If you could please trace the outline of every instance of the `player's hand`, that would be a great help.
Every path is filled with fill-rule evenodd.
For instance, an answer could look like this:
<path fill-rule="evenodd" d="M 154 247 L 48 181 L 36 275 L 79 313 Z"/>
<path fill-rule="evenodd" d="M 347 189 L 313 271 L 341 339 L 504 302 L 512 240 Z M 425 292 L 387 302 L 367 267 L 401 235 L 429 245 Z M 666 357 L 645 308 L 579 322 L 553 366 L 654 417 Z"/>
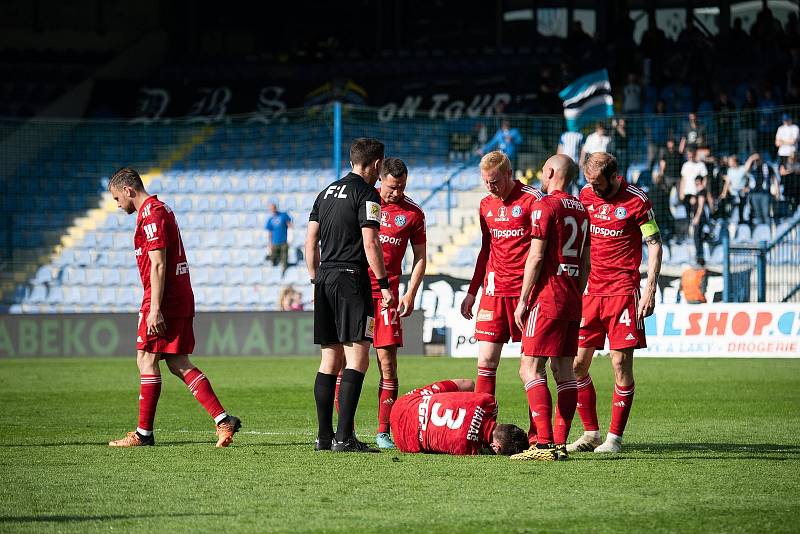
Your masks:
<path fill-rule="evenodd" d="M 381 289 L 381 293 L 382 297 L 381 306 L 384 308 L 390 308 L 395 307 L 396 302 L 393 293 L 388 289 Z"/>
<path fill-rule="evenodd" d="M 640 321 L 649 316 L 653 314 L 655 306 L 655 292 L 646 292 L 640 301 L 638 306 L 637 313 L 637 321 Z"/>
<path fill-rule="evenodd" d="M 524 325 L 527 314 L 528 313 L 527 306 L 523 301 L 520 301 L 517 306 L 514 313 L 514 319 L 516 324 L 521 331 L 525 330 L 524 329 Z"/>
<path fill-rule="evenodd" d="M 408 317 L 414 310 L 414 296 L 409 293 L 405 293 L 400 299 L 398 306 L 398 312 L 401 318 L 404 317 Z"/>
<path fill-rule="evenodd" d="M 462 302 L 460 311 L 461 311 L 462 316 L 469 320 L 473 318 L 472 310 L 476 299 L 475 295 L 467 293 L 467 294 Z"/>
<path fill-rule="evenodd" d="M 163 336 L 166 331 L 166 326 L 164 318 L 160 310 L 151 310 L 148 314 L 146 321 L 147 330 L 147 334 L 150 335 Z"/>

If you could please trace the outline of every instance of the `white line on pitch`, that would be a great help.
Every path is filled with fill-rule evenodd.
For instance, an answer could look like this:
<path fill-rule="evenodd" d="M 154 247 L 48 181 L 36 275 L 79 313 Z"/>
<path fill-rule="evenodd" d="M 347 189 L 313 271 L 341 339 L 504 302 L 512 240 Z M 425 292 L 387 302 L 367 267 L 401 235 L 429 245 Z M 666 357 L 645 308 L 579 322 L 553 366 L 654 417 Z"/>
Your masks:
<path fill-rule="evenodd" d="M 273 436 L 311 436 L 315 434 L 309 432 L 272 432 L 250 431 L 239 431 L 238 434 Z M 167 429 L 155 429 L 156 432 L 188 433 L 207 434 L 210 432 L 208 431 L 181 429 L 177 430 Z"/>

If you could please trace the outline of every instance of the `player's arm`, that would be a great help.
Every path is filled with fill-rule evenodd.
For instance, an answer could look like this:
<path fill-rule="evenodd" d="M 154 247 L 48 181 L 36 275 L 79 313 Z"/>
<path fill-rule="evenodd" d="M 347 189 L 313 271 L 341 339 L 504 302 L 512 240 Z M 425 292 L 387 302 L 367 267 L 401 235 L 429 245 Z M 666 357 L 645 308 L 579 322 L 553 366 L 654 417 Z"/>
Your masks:
<path fill-rule="evenodd" d="M 482 245 L 476 263 L 474 272 L 466 295 L 461 305 L 461 313 L 466 319 L 470 320 L 474 317 L 472 311 L 478 290 L 483 282 L 486 271 L 486 266 L 489 258 L 491 242 L 490 232 L 483 216 L 481 214 L 480 219 L 480 223 L 482 234 Z"/>
<path fill-rule="evenodd" d="M 427 261 L 426 242 L 418 244 L 412 244 L 413 262 L 412 270 L 407 290 L 401 299 L 398 308 L 401 317 L 407 317 L 413 312 L 416 295 L 421 284 L 426 270 Z"/>
<path fill-rule="evenodd" d="M 528 310 L 527 305 L 531 292 L 539 277 L 541 270 L 544 258 L 547 240 L 538 238 L 532 238 L 529 251 L 525 265 L 521 292 L 518 304 L 514 314 L 515 322 L 520 329 L 524 329 L 524 320 Z"/>
<path fill-rule="evenodd" d="M 318 221 L 313 220 L 308 222 L 307 234 L 304 248 L 306 265 L 311 281 L 315 282 L 317 277 L 317 273 L 320 263 L 320 248 L 319 244 L 320 232 L 320 226 Z"/>
<path fill-rule="evenodd" d="M 657 283 L 661 268 L 662 258 L 662 242 L 659 229 L 654 217 L 651 216 L 649 220 L 640 226 L 641 231 L 648 251 L 647 270 L 647 279 L 644 293 L 639 303 L 637 314 L 637 321 L 641 320 L 653 313 L 655 305 L 655 297 L 657 289 Z M 652 214 L 652 210 L 648 210 L 648 213 Z"/>
<path fill-rule="evenodd" d="M 150 310 L 146 322 L 148 334 L 161 336 L 165 334 L 166 330 L 165 321 L 161 312 L 161 305 L 163 297 L 165 284 L 166 264 L 166 248 L 158 248 L 147 252 L 151 263 L 150 274 L 151 300 L 150 305 Z"/>
<path fill-rule="evenodd" d="M 591 269 L 591 258 L 590 239 L 585 239 L 581 259 L 581 263 L 579 277 L 579 288 L 581 295 L 585 291 Z"/>
<path fill-rule="evenodd" d="M 379 281 L 387 277 L 384 260 L 382 246 L 379 239 L 379 228 L 371 226 L 365 226 L 361 228 L 364 248 L 368 263 L 376 277 Z M 389 308 L 393 307 L 395 303 L 393 295 L 389 288 L 382 288 L 381 291 L 384 307 Z"/>

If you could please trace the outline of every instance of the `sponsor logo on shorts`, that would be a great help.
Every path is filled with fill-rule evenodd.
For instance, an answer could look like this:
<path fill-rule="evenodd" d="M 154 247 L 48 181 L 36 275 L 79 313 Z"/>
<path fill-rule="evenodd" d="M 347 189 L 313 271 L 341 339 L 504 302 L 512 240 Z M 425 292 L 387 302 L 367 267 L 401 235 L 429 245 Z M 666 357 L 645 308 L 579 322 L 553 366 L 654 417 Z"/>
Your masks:
<path fill-rule="evenodd" d="M 625 338 L 626 342 L 627 341 L 635 340 L 636 339 L 634 335 L 631 333 L 629 333 Z"/>
<path fill-rule="evenodd" d="M 522 215 L 522 207 L 517 205 L 516 205 L 512 207 L 512 216 L 514 217 L 518 217 Z"/>
<path fill-rule="evenodd" d="M 180 275 L 187 274 L 189 273 L 189 269 L 188 264 L 187 262 L 181 262 L 176 265 L 176 275 Z"/>
<path fill-rule="evenodd" d="M 380 222 L 381 218 L 381 209 L 379 204 L 371 201 L 365 201 L 366 209 L 366 219 L 370 221 Z"/>
<path fill-rule="evenodd" d="M 370 338 L 374 338 L 375 322 L 374 317 L 367 316 L 367 318 L 364 337 Z"/>
<path fill-rule="evenodd" d="M 521 237 L 525 234 L 525 229 L 521 227 L 522 228 L 506 229 L 502 230 L 496 229 L 492 229 L 492 235 L 495 239 L 499 239 L 511 237 Z"/>
<path fill-rule="evenodd" d="M 617 237 L 621 236 L 625 233 L 622 229 L 618 230 L 615 230 L 598 226 L 592 224 L 590 230 L 593 235 L 600 235 L 606 237 Z"/>
<path fill-rule="evenodd" d="M 497 335 L 493 332 L 477 329 L 475 330 L 476 334 L 478 334 L 492 336 Z"/>
<path fill-rule="evenodd" d="M 139 343 L 143 342 L 143 340 L 141 336 L 137 336 L 137 343 Z"/>
<path fill-rule="evenodd" d="M 491 310 L 483 309 L 479 309 L 477 316 L 476 321 L 480 322 L 493 320 L 493 311 Z"/>
<path fill-rule="evenodd" d="M 405 225 L 407 221 L 406 217 L 403 215 L 399 215 L 395 216 L 394 221 L 397 226 L 401 227 Z"/>

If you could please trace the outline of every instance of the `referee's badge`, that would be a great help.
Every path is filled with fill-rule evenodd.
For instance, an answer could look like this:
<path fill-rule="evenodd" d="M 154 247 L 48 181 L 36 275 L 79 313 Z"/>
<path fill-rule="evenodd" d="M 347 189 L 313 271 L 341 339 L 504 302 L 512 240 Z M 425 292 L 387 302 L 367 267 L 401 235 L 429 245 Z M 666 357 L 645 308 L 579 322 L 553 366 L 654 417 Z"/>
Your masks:
<path fill-rule="evenodd" d="M 365 208 L 366 206 L 366 219 L 372 221 L 376 222 L 380 222 L 381 217 L 381 213 L 380 204 L 370 201 L 366 201 Z"/>
<path fill-rule="evenodd" d="M 374 336 L 375 325 L 375 321 L 374 317 L 368 316 L 367 315 L 367 319 L 365 329 L 364 337 L 372 339 Z"/>
<path fill-rule="evenodd" d="M 399 227 L 405 226 L 406 222 L 406 217 L 403 215 L 397 215 L 394 219 L 395 224 Z"/>

